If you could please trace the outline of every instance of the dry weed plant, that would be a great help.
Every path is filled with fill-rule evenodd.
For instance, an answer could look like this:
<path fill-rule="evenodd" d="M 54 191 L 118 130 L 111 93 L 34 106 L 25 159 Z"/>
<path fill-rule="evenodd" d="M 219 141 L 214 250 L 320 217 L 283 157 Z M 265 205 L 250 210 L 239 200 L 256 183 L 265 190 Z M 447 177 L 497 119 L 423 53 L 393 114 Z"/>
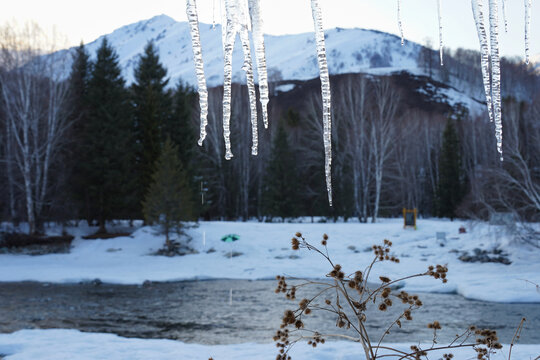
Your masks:
<path fill-rule="evenodd" d="M 286 297 L 292 301 L 297 301 L 297 291 L 307 287 L 316 287 L 320 290 L 312 298 L 301 298 L 296 309 L 285 311 L 280 328 L 273 337 L 279 350 L 276 360 L 291 360 L 290 349 L 298 342 L 304 340 L 315 348 L 329 338 L 339 338 L 361 343 L 367 360 L 386 358 L 422 360 L 427 358 L 432 351 L 445 352 L 440 360 L 453 359 L 452 349 L 470 347 L 476 354 L 476 359 L 489 360 L 494 352 L 502 348 L 495 330 L 481 329 L 471 326 L 458 335 L 449 343 L 442 346 L 438 344 L 437 331 L 441 329 L 440 321 L 434 321 L 426 326 L 434 331 L 430 346 L 412 345 L 409 351 L 403 351 L 382 344 L 386 336 L 397 327 L 401 328 L 403 322 L 413 320 L 413 313 L 424 305 L 418 296 L 394 289 L 397 282 L 416 277 L 432 277 L 446 283 L 448 268 L 443 265 L 429 266 L 425 272 L 411 275 L 394 280 L 381 275 L 374 286 L 368 282 L 373 268 L 378 262 L 389 261 L 399 263 L 399 259 L 391 253 L 392 242 L 385 239 L 382 245 L 376 245 L 372 247 L 374 255 L 373 260 L 365 269 L 346 274 L 340 265 L 333 262 L 328 253 L 328 237 L 325 233 L 321 242 L 324 251 L 307 242 L 301 233 L 296 233 L 292 240 L 292 250 L 306 249 L 320 254 L 329 264 L 331 270 L 326 276 L 330 281 L 317 281 L 277 276 L 278 285 L 275 293 L 284 293 Z M 366 311 L 369 306 L 375 306 L 382 312 L 393 306 L 400 307 L 399 315 L 389 323 L 383 333 L 377 340 L 370 338 L 366 329 L 369 320 Z M 313 312 L 329 312 L 335 315 L 337 328 L 348 329 L 349 334 L 323 334 L 313 329 L 307 329 L 305 322 Z M 524 318 L 514 336 L 513 344 L 519 337 Z M 290 286 L 286 280 L 301 280 L 299 284 Z M 512 346 L 510 346 L 509 360 Z"/>

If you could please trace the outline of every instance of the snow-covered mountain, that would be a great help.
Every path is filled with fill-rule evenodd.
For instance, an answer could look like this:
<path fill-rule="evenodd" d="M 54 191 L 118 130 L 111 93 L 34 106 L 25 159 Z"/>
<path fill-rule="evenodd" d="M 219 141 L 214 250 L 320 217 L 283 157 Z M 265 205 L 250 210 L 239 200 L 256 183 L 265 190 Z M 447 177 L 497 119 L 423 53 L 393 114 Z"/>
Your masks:
<path fill-rule="evenodd" d="M 169 86 L 175 86 L 179 80 L 196 87 L 196 77 L 188 22 L 178 22 L 166 15 L 159 15 L 147 20 L 140 21 L 120 28 L 86 45 L 87 50 L 93 59 L 104 37 L 110 42 L 117 52 L 123 75 L 129 85 L 134 79 L 134 70 L 147 42 L 152 40 L 158 49 L 161 62 L 168 69 Z M 405 71 L 413 75 L 427 75 L 417 65 L 418 56 L 423 47 L 416 43 L 408 41 L 402 46 L 400 38 L 394 35 L 374 30 L 333 28 L 325 31 L 327 54 L 330 74 L 365 73 L 376 75 L 383 75 Z M 295 87 L 286 81 L 309 80 L 319 77 L 319 71 L 316 56 L 315 38 L 313 32 L 279 36 L 265 35 L 266 54 L 269 80 L 282 82 L 276 89 L 280 91 L 288 91 Z M 460 82 L 450 78 L 445 87 L 437 86 L 429 92 L 428 101 L 447 104 L 453 107 L 459 105 L 466 107 L 473 113 L 484 112 L 483 97 L 483 88 Z M 223 83 L 223 59 L 221 30 L 220 26 L 200 23 L 200 33 L 203 50 L 204 68 L 208 86 L 216 86 Z M 245 83 L 245 72 L 241 69 L 243 62 L 243 55 L 239 39 L 237 39 L 233 56 L 233 81 Z M 58 57 L 66 77 L 69 73 L 75 47 L 57 52 L 53 56 Z"/>
<path fill-rule="evenodd" d="M 85 46 L 93 58 L 103 38 L 107 38 L 117 51 L 124 76 L 128 83 L 133 82 L 133 71 L 146 43 L 152 39 L 158 48 L 161 61 L 168 70 L 171 85 L 176 84 L 179 79 L 196 86 L 196 78 L 188 23 L 176 21 L 164 14 L 122 27 L 109 34 L 101 37 Z M 417 56 L 422 46 L 408 41 L 402 47 L 398 37 L 385 33 L 371 30 L 334 28 L 326 31 L 327 53 L 330 73 L 334 74 L 363 72 L 386 73 L 397 70 L 415 70 Z M 265 36 L 267 61 L 270 76 L 284 80 L 305 80 L 314 78 L 319 76 L 313 32 L 300 34 L 277 36 Z M 200 28 L 206 77 L 209 86 L 222 85 L 223 79 L 222 40 L 220 26 L 200 23 Z M 240 44 L 237 40 L 233 61 L 233 78 L 237 83 L 245 78 L 242 69 L 243 57 Z M 66 51 L 62 51 L 60 55 L 65 55 Z M 73 53 L 73 49 L 66 50 Z"/>

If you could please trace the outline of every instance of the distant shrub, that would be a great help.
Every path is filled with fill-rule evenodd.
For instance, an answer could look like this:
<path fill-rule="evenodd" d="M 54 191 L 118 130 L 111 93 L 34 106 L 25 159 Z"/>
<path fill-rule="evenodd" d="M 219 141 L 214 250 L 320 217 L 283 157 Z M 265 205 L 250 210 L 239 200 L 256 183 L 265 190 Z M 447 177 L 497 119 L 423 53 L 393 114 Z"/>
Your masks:
<path fill-rule="evenodd" d="M 172 246 L 169 236 L 172 231 L 180 232 L 181 225 L 181 221 L 190 220 L 192 216 L 193 208 L 190 191 L 187 179 L 180 160 L 178 156 L 178 148 L 172 144 L 171 140 L 168 138 L 164 145 L 162 152 L 155 165 L 156 170 L 152 178 L 153 181 L 143 203 L 143 211 L 146 221 L 151 224 L 158 224 L 162 229 L 166 236 L 166 243 L 168 247 Z"/>

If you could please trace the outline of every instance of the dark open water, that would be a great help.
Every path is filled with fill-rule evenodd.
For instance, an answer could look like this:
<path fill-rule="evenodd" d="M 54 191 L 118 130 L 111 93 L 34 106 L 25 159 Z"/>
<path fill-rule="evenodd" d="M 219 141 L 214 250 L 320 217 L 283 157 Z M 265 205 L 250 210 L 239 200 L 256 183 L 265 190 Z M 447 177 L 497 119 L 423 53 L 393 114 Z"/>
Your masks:
<path fill-rule="evenodd" d="M 0 283 L 0 332 L 10 332 L 27 328 L 72 328 L 84 331 L 113 333 L 127 337 L 176 339 L 186 342 L 209 344 L 224 344 L 246 342 L 271 342 L 273 334 L 278 327 L 284 310 L 293 307 L 293 303 L 274 293 L 276 281 L 211 280 L 213 281 L 153 283 L 148 286 L 73 284 L 69 285 L 47 284 L 29 282 L 19 283 Z M 407 342 L 430 341 L 433 333 L 425 327 L 427 323 L 437 320 L 444 326 L 437 337 L 442 341 L 449 341 L 455 334 L 460 333 L 470 325 L 497 330 L 502 343 L 509 343 L 522 317 L 527 317 L 520 343 L 540 343 L 540 304 L 502 304 L 467 300 L 458 295 L 440 294 L 419 294 L 425 306 L 416 312 L 412 322 L 404 322 L 404 327 L 392 332 L 385 338 L 385 342 Z M 397 305 L 384 313 L 374 309 L 368 313 L 367 327 L 372 339 L 377 339 L 384 330 L 383 326 L 396 317 L 401 306 Z M 321 332 L 336 332 L 335 319 L 331 314 L 315 313 L 306 318 L 306 327 Z M 296 293 L 299 300 L 306 295 L 300 292 Z M 232 289 L 232 306 L 230 302 L 230 289 Z"/>

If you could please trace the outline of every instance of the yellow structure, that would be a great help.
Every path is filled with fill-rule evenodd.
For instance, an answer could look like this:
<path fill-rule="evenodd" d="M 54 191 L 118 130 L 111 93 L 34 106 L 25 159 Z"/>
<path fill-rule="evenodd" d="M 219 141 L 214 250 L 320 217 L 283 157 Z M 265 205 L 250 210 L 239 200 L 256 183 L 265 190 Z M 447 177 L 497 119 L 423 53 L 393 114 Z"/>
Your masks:
<path fill-rule="evenodd" d="M 412 209 L 409 209 L 403 208 L 404 228 L 411 227 L 412 227 L 416 230 L 417 229 L 416 224 L 417 214 L 417 210 L 416 208 Z"/>

